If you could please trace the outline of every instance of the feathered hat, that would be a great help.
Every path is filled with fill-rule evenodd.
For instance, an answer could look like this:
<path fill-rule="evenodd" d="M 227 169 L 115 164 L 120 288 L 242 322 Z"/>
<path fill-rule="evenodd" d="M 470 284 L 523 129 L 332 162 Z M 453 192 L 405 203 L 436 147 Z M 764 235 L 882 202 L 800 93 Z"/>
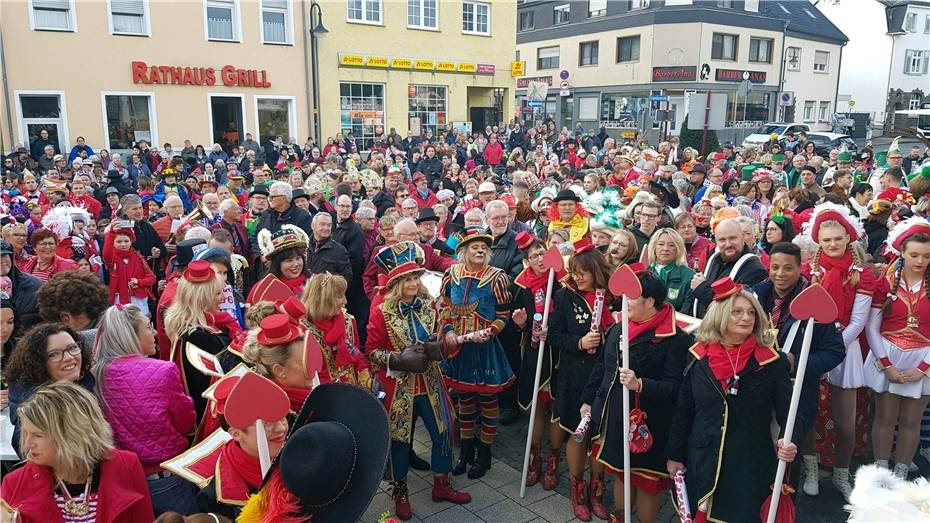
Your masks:
<path fill-rule="evenodd" d="M 606 227 L 612 229 L 619 229 L 623 227 L 621 217 L 623 213 L 622 208 L 621 197 L 618 189 L 611 187 L 596 192 L 586 197 L 583 204 L 588 211 L 593 217 L 590 224 L 591 229 L 597 229 L 601 227 Z"/>
<path fill-rule="evenodd" d="M 819 242 L 819 230 L 822 223 L 830 220 L 834 220 L 844 227 L 849 235 L 851 241 L 857 240 L 864 232 L 863 227 L 859 219 L 854 217 L 847 206 L 826 202 L 818 205 L 813 210 L 813 218 L 804 225 L 804 231 L 809 233 L 814 242 Z"/>
<path fill-rule="evenodd" d="M 268 258 L 287 249 L 295 248 L 299 248 L 306 251 L 309 244 L 309 237 L 304 231 L 295 225 L 284 224 L 281 229 L 273 234 L 266 229 L 262 229 L 257 235 L 257 241 L 262 254 Z"/>
<path fill-rule="evenodd" d="M 60 241 L 70 235 L 73 227 L 73 221 L 76 219 L 83 221 L 86 225 L 90 218 L 90 214 L 83 208 L 73 207 L 57 207 L 50 209 L 48 213 L 42 218 L 42 223 L 43 227 L 53 232 Z"/>
<path fill-rule="evenodd" d="M 886 244 L 889 250 L 897 256 L 901 255 L 901 251 L 904 241 L 915 234 L 921 233 L 930 234 L 930 222 L 925 218 L 918 216 L 914 216 L 900 222 L 891 229 L 886 240 Z"/>
<path fill-rule="evenodd" d="M 930 163 L 927 163 L 922 166 L 920 170 L 907 176 L 907 180 L 908 188 L 913 196 L 918 199 L 922 196 L 930 191 Z"/>
<path fill-rule="evenodd" d="M 899 143 L 901 136 L 896 136 L 893 140 L 890 145 L 888 151 L 887 149 L 886 157 L 901 157 L 902 154 Z"/>

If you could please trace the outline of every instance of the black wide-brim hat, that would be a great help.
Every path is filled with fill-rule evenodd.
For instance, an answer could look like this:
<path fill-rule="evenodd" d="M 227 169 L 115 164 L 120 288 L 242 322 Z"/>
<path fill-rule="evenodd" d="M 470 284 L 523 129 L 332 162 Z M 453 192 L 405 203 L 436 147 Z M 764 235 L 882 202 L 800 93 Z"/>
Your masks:
<path fill-rule="evenodd" d="M 312 514 L 313 523 L 357 521 L 365 511 L 373 498 L 382 479 L 390 447 L 390 434 L 387 414 L 381 403 L 369 392 L 359 386 L 343 383 L 329 383 L 318 386 L 311 392 L 290 429 L 289 434 L 274 466 L 279 466 L 281 478 L 287 489 L 299 499 L 305 512 Z"/>
<path fill-rule="evenodd" d="M 581 200 L 575 192 L 569 189 L 564 189 L 559 191 L 557 195 L 553 200 L 553 202 L 568 201 L 573 201 L 579 203 Z"/>

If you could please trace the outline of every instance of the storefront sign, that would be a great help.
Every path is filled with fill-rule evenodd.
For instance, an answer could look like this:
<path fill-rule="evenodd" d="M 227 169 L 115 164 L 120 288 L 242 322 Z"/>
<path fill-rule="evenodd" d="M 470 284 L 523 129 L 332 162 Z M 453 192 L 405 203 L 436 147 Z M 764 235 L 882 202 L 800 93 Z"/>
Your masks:
<path fill-rule="evenodd" d="M 491 64 L 482 64 L 478 63 L 477 66 L 477 74 L 494 74 L 496 70 L 495 65 Z"/>
<path fill-rule="evenodd" d="M 473 73 L 477 72 L 477 64 L 473 63 L 465 62 L 458 62 L 457 65 L 457 71 L 465 73 Z"/>
<path fill-rule="evenodd" d="M 417 59 L 414 64 L 414 68 L 418 70 L 427 70 L 431 71 L 435 69 L 435 63 L 433 60 L 423 59 Z"/>
<path fill-rule="evenodd" d="M 391 59 L 391 68 L 400 69 L 411 69 L 413 66 L 413 61 L 408 58 L 395 58 L 397 57 Z"/>
<path fill-rule="evenodd" d="M 368 56 L 366 63 L 367 67 L 387 68 L 389 64 L 389 60 L 388 57 L 374 56 Z"/>
<path fill-rule="evenodd" d="M 512 61 L 511 64 L 511 73 L 512 77 L 519 77 L 525 75 L 525 61 Z"/>
<path fill-rule="evenodd" d="M 438 61 L 436 68 L 438 71 L 447 72 L 455 72 L 455 62 L 449 61 Z"/>
<path fill-rule="evenodd" d="M 529 77 L 517 78 L 516 84 L 518 88 L 527 88 L 531 82 L 537 82 L 544 83 L 550 86 L 553 84 L 553 78 L 550 76 L 542 76 L 540 77 Z"/>
<path fill-rule="evenodd" d="M 690 81 L 696 80 L 697 74 L 697 66 L 672 66 L 670 67 L 653 67 L 652 72 L 652 82 L 667 82 Z"/>
<path fill-rule="evenodd" d="M 437 60 L 429 58 L 387 57 L 389 56 L 339 53 L 339 65 L 343 67 L 354 67 L 409 70 L 451 73 L 460 73 L 484 75 L 496 75 L 496 65 L 487 63 L 459 62 L 447 60 Z M 551 84 L 551 77 L 548 82 Z"/>
<path fill-rule="evenodd" d="M 716 81 L 739 82 L 747 80 L 753 83 L 765 83 L 767 76 L 765 71 L 756 71 L 740 70 L 722 69 L 718 68 L 716 71 Z"/>
<path fill-rule="evenodd" d="M 267 88 L 271 87 L 266 70 L 240 69 L 232 65 L 226 65 L 218 70 L 212 67 L 184 67 L 160 65 L 150 65 L 141 61 L 132 61 L 131 66 L 133 84 L 195 85 L 201 85 L 212 86 L 217 85 L 217 77 L 223 85 L 231 87 L 236 86 L 244 87 Z"/>
<path fill-rule="evenodd" d="M 341 54 L 339 56 L 340 60 L 340 64 L 344 66 L 363 66 L 365 63 L 365 58 L 363 55 Z"/>

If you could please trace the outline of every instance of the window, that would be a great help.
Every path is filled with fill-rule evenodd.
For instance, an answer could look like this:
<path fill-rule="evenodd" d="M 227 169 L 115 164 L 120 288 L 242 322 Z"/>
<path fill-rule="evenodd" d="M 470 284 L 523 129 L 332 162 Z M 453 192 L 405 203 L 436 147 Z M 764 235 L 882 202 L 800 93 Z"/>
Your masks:
<path fill-rule="evenodd" d="M 744 0 L 744 10 L 751 12 L 759 12 L 759 0 Z"/>
<path fill-rule="evenodd" d="M 559 57 L 560 51 L 558 46 L 549 47 L 539 48 L 537 51 L 537 69 L 553 69 L 559 67 Z"/>
<path fill-rule="evenodd" d="M 583 42 L 579 44 L 579 66 L 586 66 L 597 65 L 598 61 L 599 42 L 595 41 L 591 42 Z"/>
<path fill-rule="evenodd" d="M 823 122 L 830 122 L 830 108 L 831 102 L 827 101 L 821 101 L 819 105 L 818 121 Z"/>
<path fill-rule="evenodd" d="M 719 33 L 714 33 L 712 37 L 712 52 L 711 50 L 712 59 L 719 60 L 726 60 L 735 61 L 737 55 L 738 35 L 725 34 Z"/>
<path fill-rule="evenodd" d="M 212 40 L 239 41 L 239 33 L 238 6 L 235 0 L 206 0 L 205 5 L 206 13 L 207 39 Z"/>
<path fill-rule="evenodd" d="M 630 9 L 633 10 L 648 8 L 650 4 L 650 0 L 631 0 L 631 4 Z"/>
<path fill-rule="evenodd" d="M 930 34 L 930 14 L 929 14 L 925 16 L 924 31 L 925 34 Z"/>
<path fill-rule="evenodd" d="M 732 8 L 733 6 L 733 0 L 717 0 L 716 3 L 717 7 L 724 8 Z"/>
<path fill-rule="evenodd" d="M 567 4 L 560 5 L 554 6 L 553 11 L 553 25 L 557 25 L 561 24 L 568 23 L 570 18 L 570 6 L 571 5 Z"/>
<path fill-rule="evenodd" d="M 265 143 L 277 136 L 293 136 L 296 117 L 293 109 L 294 105 L 294 97 L 255 97 L 256 119 L 258 126 L 258 143 Z"/>
<path fill-rule="evenodd" d="M 906 31 L 914 33 L 917 32 L 917 27 L 916 29 L 917 21 L 917 13 L 906 13 L 905 27 Z"/>
<path fill-rule="evenodd" d="M 912 50 L 906 50 L 905 60 L 904 73 L 910 75 L 922 75 L 927 73 L 928 58 L 930 60 L 930 51 Z"/>
<path fill-rule="evenodd" d="M 438 29 L 437 0 L 408 0 L 407 17 L 408 15 L 408 27 L 427 29 Z"/>
<path fill-rule="evenodd" d="M 409 92 L 408 99 L 408 115 L 409 119 L 418 118 L 422 131 L 432 130 L 434 136 L 438 136 L 440 132 L 446 128 L 447 120 L 446 121 L 447 88 L 443 86 L 411 85 L 407 87 Z M 418 129 L 412 129 L 414 135 L 418 134 Z"/>
<path fill-rule="evenodd" d="M 606 15 L 607 9 L 607 0 L 589 0 L 588 5 L 588 17 L 598 17 Z"/>
<path fill-rule="evenodd" d="M 146 14 L 147 6 L 145 0 L 109 0 L 110 26 L 111 34 L 140 35 L 149 35 L 149 31 L 148 22 Z"/>
<path fill-rule="evenodd" d="M 915 93 L 909 101 L 908 110 L 916 110 L 920 108 L 921 100 L 921 96 Z"/>
<path fill-rule="evenodd" d="M 815 51 L 814 56 L 814 60 L 813 71 L 816 72 L 827 73 L 829 65 L 829 52 L 819 51 Z"/>
<path fill-rule="evenodd" d="M 750 38 L 749 62 L 767 63 L 771 63 L 772 57 L 773 39 Z"/>
<path fill-rule="evenodd" d="M 599 98 L 595 97 L 583 97 L 579 99 L 579 113 L 578 120 L 597 120 L 598 114 Z"/>
<path fill-rule="evenodd" d="M 490 4 L 481 2 L 464 1 L 462 5 L 463 7 L 463 32 L 485 35 L 490 35 Z"/>
<path fill-rule="evenodd" d="M 340 83 L 340 92 L 341 130 L 344 135 L 351 131 L 360 147 L 369 148 L 374 144 L 375 135 L 383 134 L 385 118 L 384 84 L 360 83 Z"/>
<path fill-rule="evenodd" d="M 519 13 L 519 31 L 523 31 L 530 30 L 534 29 L 535 15 L 535 11 L 524 11 Z"/>
<path fill-rule="evenodd" d="M 800 71 L 801 51 L 801 47 L 788 47 L 786 51 L 786 61 L 787 69 L 793 71 Z"/>
<path fill-rule="evenodd" d="M 805 122 L 814 122 L 815 113 L 815 109 L 816 101 L 804 101 L 804 109 L 803 118 Z"/>
<path fill-rule="evenodd" d="M 692 5 L 692 0 L 666 0 L 665 5 L 666 6 L 691 5 Z"/>
<path fill-rule="evenodd" d="M 640 50 L 640 35 L 617 38 L 617 62 L 634 62 L 639 60 Z"/>
<path fill-rule="evenodd" d="M 32 28 L 38 30 L 76 31 L 75 8 L 70 0 L 31 0 L 31 20 Z"/>
<path fill-rule="evenodd" d="M 110 94 L 103 92 L 103 98 L 106 127 L 106 146 L 110 151 L 131 149 L 134 143 L 143 139 L 151 143 L 158 143 L 156 134 L 154 130 L 154 100 L 152 94 Z"/>
<path fill-rule="evenodd" d="M 261 0 L 262 43 L 288 44 L 292 42 L 292 21 L 289 9 L 289 0 Z"/>
<path fill-rule="evenodd" d="M 348 0 L 347 4 L 348 8 L 347 17 L 348 21 L 365 23 L 378 24 L 382 24 L 381 13 L 381 0 Z"/>

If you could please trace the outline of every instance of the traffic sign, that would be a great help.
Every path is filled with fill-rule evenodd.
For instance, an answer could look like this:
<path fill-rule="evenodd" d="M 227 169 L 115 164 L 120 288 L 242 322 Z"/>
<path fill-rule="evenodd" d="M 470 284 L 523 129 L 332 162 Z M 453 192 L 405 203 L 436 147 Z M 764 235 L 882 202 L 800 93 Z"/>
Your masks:
<path fill-rule="evenodd" d="M 569 89 L 564 89 L 560 90 L 560 96 L 565 97 L 570 96 L 571 94 L 571 90 Z"/>
<path fill-rule="evenodd" d="M 654 102 L 667 102 L 670 98 L 666 95 L 650 95 L 650 100 Z"/>
<path fill-rule="evenodd" d="M 569 77 L 569 72 L 566 70 L 561 70 L 559 75 L 562 80 L 567 80 Z"/>
<path fill-rule="evenodd" d="M 543 106 L 543 101 L 539 100 L 528 100 L 527 103 L 527 107 L 536 108 L 542 108 Z"/>
<path fill-rule="evenodd" d="M 854 100 L 849 100 L 848 103 L 849 108 L 852 109 L 855 107 L 856 103 Z"/>
<path fill-rule="evenodd" d="M 564 90 L 570 88 L 570 83 L 567 81 L 562 81 L 560 84 L 560 89 Z"/>

